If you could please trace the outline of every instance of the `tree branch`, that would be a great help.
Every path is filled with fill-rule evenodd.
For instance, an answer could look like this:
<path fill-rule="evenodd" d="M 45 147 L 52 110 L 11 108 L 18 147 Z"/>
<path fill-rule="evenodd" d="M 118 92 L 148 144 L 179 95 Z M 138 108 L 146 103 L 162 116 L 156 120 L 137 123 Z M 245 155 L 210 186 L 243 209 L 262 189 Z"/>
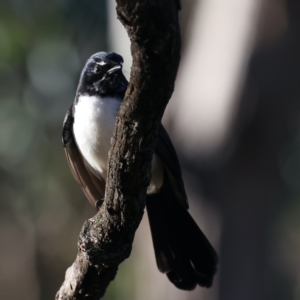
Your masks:
<path fill-rule="evenodd" d="M 131 79 L 117 119 L 109 156 L 105 201 L 96 216 L 88 220 L 84 224 L 79 237 L 77 258 L 71 267 L 67 270 L 65 280 L 56 296 L 56 300 L 75 299 L 98 299 L 103 296 L 107 287 L 116 274 L 119 264 L 130 255 L 134 235 L 143 215 L 146 190 L 151 178 L 150 169 L 156 138 L 158 125 L 161 120 L 164 110 L 173 92 L 175 80 L 180 58 L 180 34 L 178 20 L 178 0 L 116 0 L 118 17 L 125 27 L 131 40 L 131 50 L 133 58 L 133 63 L 131 71 Z"/>

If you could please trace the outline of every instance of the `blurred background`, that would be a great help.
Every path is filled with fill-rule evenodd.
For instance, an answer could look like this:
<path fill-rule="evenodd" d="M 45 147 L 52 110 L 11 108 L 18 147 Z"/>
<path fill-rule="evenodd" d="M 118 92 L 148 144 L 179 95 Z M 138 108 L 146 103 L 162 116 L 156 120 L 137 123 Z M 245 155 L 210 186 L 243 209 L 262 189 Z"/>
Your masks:
<path fill-rule="evenodd" d="M 131 257 L 122 264 L 115 280 L 109 287 L 104 300 L 151 300 L 158 299 L 191 300 L 201 299 L 210 300 L 300 300 L 300 66 L 300 2 L 296 0 L 183 0 L 180 14 L 183 46 L 181 63 L 174 94 L 166 111 L 164 122 L 177 149 L 190 202 L 190 211 L 219 253 L 220 264 L 213 288 L 185 292 L 177 290 L 156 267 L 146 213 L 137 232 Z M 0 299 L 47 300 L 53 299 L 63 280 L 65 271 L 74 261 L 77 251 L 77 237 L 84 221 L 95 213 L 72 176 L 66 161 L 61 142 L 61 128 L 65 113 L 73 101 L 80 72 L 87 58 L 92 54 L 101 50 L 118 52 L 125 57 L 125 74 L 129 80 L 131 60 L 127 35 L 116 18 L 114 1 L 36 0 L 2 0 L 0 12 L 0 244 Z"/>

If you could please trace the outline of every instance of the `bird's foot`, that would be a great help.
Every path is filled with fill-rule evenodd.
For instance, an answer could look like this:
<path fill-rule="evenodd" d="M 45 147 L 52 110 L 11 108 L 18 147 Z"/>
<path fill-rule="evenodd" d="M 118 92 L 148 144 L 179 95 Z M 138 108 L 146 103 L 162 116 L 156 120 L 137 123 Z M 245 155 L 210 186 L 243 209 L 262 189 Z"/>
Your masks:
<path fill-rule="evenodd" d="M 101 207 L 103 202 L 104 202 L 104 198 L 100 199 L 102 200 L 97 200 L 95 204 L 96 209 L 99 211 L 100 207 Z"/>

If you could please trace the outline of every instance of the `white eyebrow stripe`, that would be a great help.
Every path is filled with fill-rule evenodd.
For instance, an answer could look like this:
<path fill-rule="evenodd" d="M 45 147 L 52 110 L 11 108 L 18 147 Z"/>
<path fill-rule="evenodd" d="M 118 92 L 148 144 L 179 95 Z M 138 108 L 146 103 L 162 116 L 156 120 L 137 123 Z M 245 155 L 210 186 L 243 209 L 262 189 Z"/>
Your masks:
<path fill-rule="evenodd" d="M 105 65 L 107 63 L 103 61 L 99 62 L 97 62 L 95 63 L 101 66 Z"/>
<path fill-rule="evenodd" d="M 109 72 L 109 74 L 113 72 L 113 71 L 117 69 L 121 69 L 121 66 L 116 66 L 112 68 L 107 71 L 108 74 Z"/>

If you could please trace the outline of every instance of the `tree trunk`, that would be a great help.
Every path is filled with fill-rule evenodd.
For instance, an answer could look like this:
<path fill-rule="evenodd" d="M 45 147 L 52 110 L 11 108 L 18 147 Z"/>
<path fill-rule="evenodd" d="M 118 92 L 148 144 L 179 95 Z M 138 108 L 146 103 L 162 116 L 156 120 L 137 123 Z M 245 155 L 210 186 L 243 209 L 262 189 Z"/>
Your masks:
<path fill-rule="evenodd" d="M 133 63 L 131 71 L 131 79 L 117 119 L 109 155 L 108 172 L 105 200 L 97 215 L 84 223 L 79 237 L 77 258 L 71 267 L 67 270 L 65 280 L 56 296 L 56 300 L 75 299 L 98 299 L 103 296 L 107 287 L 116 274 L 119 264 L 130 255 L 135 232 L 143 215 L 146 190 L 151 178 L 150 171 L 151 162 L 156 138 L 158 125 L 161 120 L 164 110 L 173 92 L 175 80 L 180 58 L 180 34 L 178 20 L 178 2 L 173 0 L 139 1 L 117 0 L 117 11 L 118 17 L 126 29 L 130 38 Z"/>

